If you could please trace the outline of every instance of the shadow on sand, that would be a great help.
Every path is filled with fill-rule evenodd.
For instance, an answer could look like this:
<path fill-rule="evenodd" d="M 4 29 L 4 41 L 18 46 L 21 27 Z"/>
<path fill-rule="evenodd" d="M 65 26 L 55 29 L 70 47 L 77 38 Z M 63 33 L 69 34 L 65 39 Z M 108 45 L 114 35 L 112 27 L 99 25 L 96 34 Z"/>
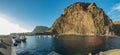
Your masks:
<path fill-rule="evenodd" d="M 8 49 L 7 48 L 7 46 L 2 43 L 0 43 L 0 48 Z"/>
<path fill-rule="evenodd" d="M 0 52 L 0 55 L 4 55 L 4 54 Z"/>
<path fill-rule="evenodd" d="M 0 48 L 8 49 L 7 48 L 7 46 L 11 46 L 12 45 L 5 42 L 1 42 L 0 44 Z"/>

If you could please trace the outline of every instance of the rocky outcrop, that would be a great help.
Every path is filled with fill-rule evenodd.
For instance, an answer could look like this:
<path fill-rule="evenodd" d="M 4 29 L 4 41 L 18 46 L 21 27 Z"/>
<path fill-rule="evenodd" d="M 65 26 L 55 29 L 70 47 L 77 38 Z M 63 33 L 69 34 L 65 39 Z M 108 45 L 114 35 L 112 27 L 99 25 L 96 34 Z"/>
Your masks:
<path fill-rule="evenodd" d="M 46 55 L 61 55 L 57 53 L 58 52 L 53 51 L 48 54 Z"/>
<path fill-rule="evenodd" d="M 114 28 L 115 34 L 120 36 L 120 21 L 114 21 Z"/>
<path fill-rule="evenodd" d="M 99 55 L 120 55 L 120 49 L 111 49 L 113 50 L 109 50 L 104 52 L 100 52 Z"/>
<path fill-rule="evenodd" d="M 97 7 L 95 3 L 88 3 L 79 2 L 75 3 L 71 5 L 66 8 L 65 9 L 63 13 L 54 23 L 51 28 L 53 32 L 53 33 L 60 34 L 75 34 L 90 35 L 114 35 L 113 29 L 112 25 L 113 27 L 113 23 L 111 19 L 104 13 L 103 9 L 102 9 L 98 7 Z"/>

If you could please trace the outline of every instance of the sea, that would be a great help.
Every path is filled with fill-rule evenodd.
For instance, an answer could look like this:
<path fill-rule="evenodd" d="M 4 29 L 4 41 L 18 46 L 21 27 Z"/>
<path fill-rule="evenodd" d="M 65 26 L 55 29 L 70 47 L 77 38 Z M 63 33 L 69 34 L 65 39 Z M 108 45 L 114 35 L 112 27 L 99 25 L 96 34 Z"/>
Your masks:
<path fill-rule="evenodd" d="M 120 49 L 120 37 L 118 36 L 90 36 L 74 35 L 36 35 L 34 36 L 26 36 L 27 40 L 26 38 L 26 42 L 22 42 L 18 44 L 15 48 L 16 48 L 16 51 L 17 55 L 86 55 L 90 54 L 94 55 L 97 54 L 102 51 L 105 51 L 113 49 Z"/>

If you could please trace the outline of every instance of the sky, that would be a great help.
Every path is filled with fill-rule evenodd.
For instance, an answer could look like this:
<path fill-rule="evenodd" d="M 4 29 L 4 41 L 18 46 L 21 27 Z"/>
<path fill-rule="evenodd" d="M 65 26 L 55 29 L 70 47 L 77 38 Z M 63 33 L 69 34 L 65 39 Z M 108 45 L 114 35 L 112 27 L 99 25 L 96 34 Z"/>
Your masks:
<path fill-rule="evenodd" d="M 0 32 L 0 34 L 4 34 L 12 32 L 19 32 L 17 31 L 21 32 L 26 31 L 26 32 L 31 31 L 36 27 L 34 26 L 44 26 L 51 27 L 54 22 L 63 12 L 66 7 L 76 2 L 95 2 L 98 7 L 102 8 L 107 15 L 114 21 L 116 20 L 120 20 L 120 0 L 0 0 L 0 30 L 3 30 L 1 31 Z M 17 28 L 15 31 L 14 28 Z M 9 28 L 9 32 L 8 30 Z M 7 31 L 4 31 L 5 30 Z"/>

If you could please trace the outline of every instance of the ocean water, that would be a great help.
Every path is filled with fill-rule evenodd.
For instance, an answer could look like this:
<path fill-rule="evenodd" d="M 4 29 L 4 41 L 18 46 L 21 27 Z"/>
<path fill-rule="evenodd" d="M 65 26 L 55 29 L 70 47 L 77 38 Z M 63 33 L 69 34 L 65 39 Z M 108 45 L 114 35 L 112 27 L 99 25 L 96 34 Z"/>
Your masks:
<path fill-rule="evenodd" d="M 55 54 L 59 55 L 57 54 L 62 55 L 89 55 L 87 54 L 92 53 L 93 55 L 100 52 L 101 51 L 106 51 L 112 49 L 120 49 L 120 37 L 116 37 L 100 36 L 85 36 L 73 35 L 69 35 L 55 36 L 42 35 L 38 36 L 26 36 L 27 39 L 26 42 L 22 42 L 18 44 L 20 45 L 16 46 L 16 51 L 17 55 L 51 55 Z"/>

